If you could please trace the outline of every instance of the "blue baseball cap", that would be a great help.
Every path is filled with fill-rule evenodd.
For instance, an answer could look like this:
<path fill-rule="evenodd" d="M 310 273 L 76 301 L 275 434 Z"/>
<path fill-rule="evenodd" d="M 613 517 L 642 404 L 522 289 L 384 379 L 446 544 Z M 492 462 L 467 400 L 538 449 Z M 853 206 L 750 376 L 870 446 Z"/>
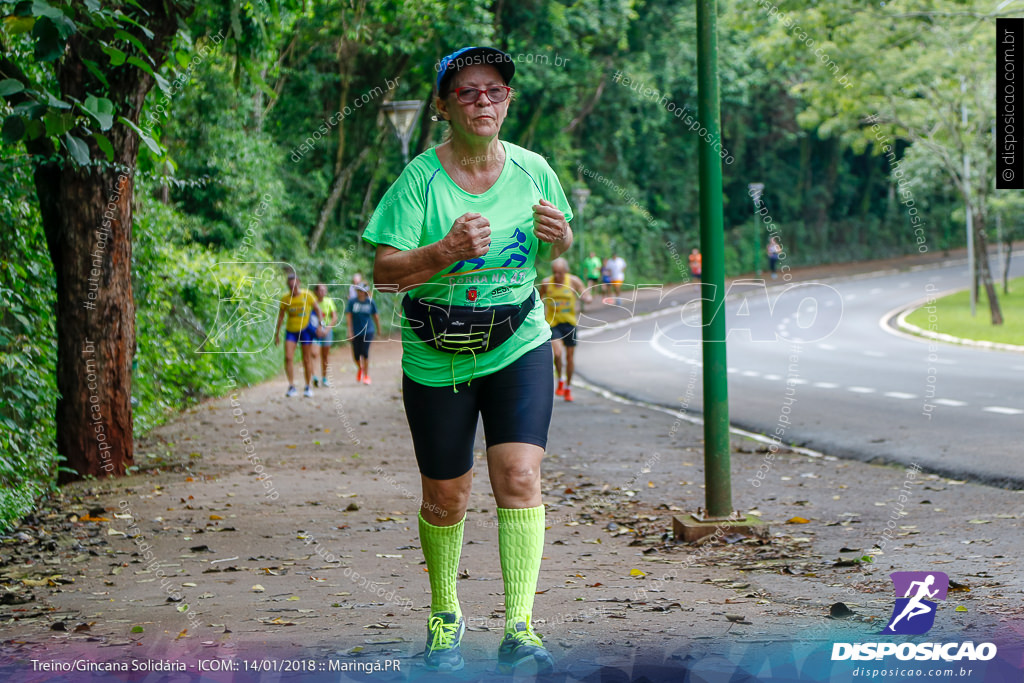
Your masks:
<path fill-rule="evenodd" d="M 441 59 L 436 66 L 438 73 L 435 86 L 439 95 L 442 90 L 442 85 L 462 69 L 468 66 L 479 64 L 485 64 L 493 66 L 497 69 L 505 81 L 506 85 L 510 85 L 515 72 L 514 63 L 510 55 L 498 49 L 489 47 L 464 47 Z"/>

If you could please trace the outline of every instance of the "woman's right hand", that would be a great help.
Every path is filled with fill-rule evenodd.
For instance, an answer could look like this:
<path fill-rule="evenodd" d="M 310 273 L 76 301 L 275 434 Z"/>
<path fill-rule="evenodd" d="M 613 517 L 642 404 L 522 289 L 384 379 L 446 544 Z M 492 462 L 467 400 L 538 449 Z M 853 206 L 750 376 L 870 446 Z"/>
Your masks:
<path fill-rule="evenodd" d="M 478 213 L 465 213 L 454 221 L 449 232 L 441 241 L 442 248 L 448 260 L 453 263 L 480 257 L 486 254 L 490 245 L 490 221 Z"/>

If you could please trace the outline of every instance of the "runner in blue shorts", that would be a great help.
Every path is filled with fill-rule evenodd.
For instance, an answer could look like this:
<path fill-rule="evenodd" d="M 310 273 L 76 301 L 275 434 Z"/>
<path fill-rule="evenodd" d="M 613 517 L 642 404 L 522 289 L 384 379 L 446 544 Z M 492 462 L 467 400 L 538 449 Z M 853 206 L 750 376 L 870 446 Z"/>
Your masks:
<path fill-rule="evenodd" d="M 280 344 L 280 329 L 287 315 L 285 346 L 285 368 L 289 383 L 289 388 L 286 394 L 289 398 L 297 395 L 294 379 L 294 354 L 297 345 L 301 346 L 303 367 L 306 383 L 303 395 L 311 398 L 313 394 L 309 384 L 313 374 L 313 345 L 317 337 L 318 322 L 322 316 L 320 307 L 314 295 L 307 290 L 301 288 L 298 276 L 290 271 L 287 280 L 289 290 L 281 299 L 274 340 L 275 347 Z"/>

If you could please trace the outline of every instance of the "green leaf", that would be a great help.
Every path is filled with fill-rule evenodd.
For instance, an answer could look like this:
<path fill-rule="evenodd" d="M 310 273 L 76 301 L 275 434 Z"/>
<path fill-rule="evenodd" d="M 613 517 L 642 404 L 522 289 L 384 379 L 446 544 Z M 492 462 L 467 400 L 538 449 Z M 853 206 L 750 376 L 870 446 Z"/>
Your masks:
<path fill-rule="evenodd" d="M 75 118 L 71 113 L 50 111 L 45 115 L 44 120 L 46 128 L 46 135 L 52 137 L 57 137 L 66 133 L 74 127 L 75 123 Z"/>
<path fill-rule="evenodd" d="M 97 78 L 104 86 L 109 87 L 109 83 L 104 73 L 100 69 L 97 63 L 89 59 L 81 58 L 83 63 L 93 76 Z"/>
<path fill-rule="evenodd" d="M 127 41 L 136 47 L 140 52 L 148 57 L 148 52 L 142 42 L 138 38 L 124 30 L 119 30 L 114 33 L 114 38 Z"/>
<path fill-rule="evenodd" d="M 155 34 L 145 26 L 122 12 L 118 11 L 117 13 L 117 19 L 124 22 L 138 27 L 148 39 L 153 40 Z M 136 2 L 129 4 L 134 4 L 139 10 L 149 15 L 149 12 Z"/>
<path fill-rule="evenodd" d="M 63 55 L 65 47 L 65 41 L 61 36 L 56 24 L 49 18 L 44 16 L 37 20 L 31 34 L 36 40 L 34 51 L 34 55 L 37 60 L 42 62 L 53 61 L 59 58 Z"/>
<path fill-rule="evenodd" d="M 87 144 L 80 139 L 68 133 L 64 137 L 71 155 L 80 166 L 85 166 L 89 164 L 90 158 L 89 150 Z"/>
<path fill-rule="evenodd" d="M 136 124 L 125 117 L 121 116 L 117 120 L 135 131 L 140 137 L 140 138 L 150 151 L 157 155 L 161 155 L 162 151 L 158 143 L 151 137 L 140 129 Z"/>
<path fill-rule="evenodd" d="M 29 32 L 33 29 L 36 21 L 35 17 L 8 16 L 4 19 L 5 31 L 11 36 Z"/>
<path fill-rule="evenodd" d="M 32 15 L 39 17 L 46 17 L 52 19 L 57 19 L 63 15 L 59 9 L 53 7 L 43 0 L 34 0 L 32 8 Z"/>
<path fill-rule="evenodd" d="M 109 99 L 103 98 L 97 98 L 91 95 L 86 98 L 85 104 L 81 105 L 84 110 L 100 123 L 101 130 L 108 130 L 113 124 L 114 105 Z"/>
<path fill-rule="evenodd" d="M 43 91 L 47 98 L 48 104 L 53 107 L 60 109 L 71 109 L 72 105 L 59 99 L 52 94 L 48 91 Z"/>
<path fill-rule="evenodd" d="M 139 58 L 135 56 L 130 56 L 127 60 L 128 63 L 133 65 L 141 69 L 151 75 L 155 76 L 153 69 L 147 64 Z"/>
<path fill-rule="evenodd" d="M 0 96 L 6 96 L 20 92 L 24 90 L 24 85 L 19 81 L 15 79 L 6 79 L 0 82 Z"/>
<path fill-rule="evenodd" d="M 4 143 L 12 144 L 21 140 L 25 133 L 26 129 L 24 120 L 19 115 L 13 115 L 7 117 L 4 121 L 0 135 Z"/>
<path fill-rule="evenodd" d="M 96 12 L 100 11 L 101 7 L 99 0 L 85 0 L 86 8 L 91 12 Z"/>
<path fill-rule="evenodd" d="M 101 50 L 110 57 L 110 64 L 113 66 L 119 66 L 125 63 L 126 59 L 126 54 L 119 49 L 108 45 L 101 45 Z"/>
<path fill-rule="evenodd" d="M 45 134 L 45 127 L 42 121 L 36 120 L 29 120 L 26 125 L 27 134 L 29 139 L 34 140 Z"/>
<path fill-rule="evenodd" d="M 114 157 L 114 152 L 113 147 L 108 138 L 100 133 L 94 133 L 93 136 L 100 150 L 103 151 L 107 158 L 107 162 L 112 162 Z"/>
<path fill-rule="evenodd" d="M 145 629 L 141 626 L 133 626 L 131 630 L 132 633 L 143 633 Z"/>

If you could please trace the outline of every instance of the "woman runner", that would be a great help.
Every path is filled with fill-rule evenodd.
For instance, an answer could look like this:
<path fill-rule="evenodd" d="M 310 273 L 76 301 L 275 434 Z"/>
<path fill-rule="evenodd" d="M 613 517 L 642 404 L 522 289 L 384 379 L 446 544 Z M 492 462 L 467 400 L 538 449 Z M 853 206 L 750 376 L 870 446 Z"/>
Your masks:
<path fill-rule="evenodd" d="M 506 623 L 498 654 L 499 670 L 505 673 L 549 672 L 554 662 L 530 624 L 544 541 L 545 513 L 541 498 L 540 471 L 552 410 L 552 353 L 543 306 L 534 289 L 537 260 L 557 258 L 572 245 L 571 210 L 556 175 L 541 156 L 498 138 L 509 108 L 514 65 L 509 55 L 493 48 L 467 47 L 450 54 L 438 63 L 435 106 L 439 116 L 450 124 L 446 141 L 414 159 L 382 199 L 363 236 L 377 247 L 374 274 L 376 287 L 408 292 L 403 302 L 403 383 L 405 407 L 422 481 L 419 529 L 432 595 L 424 657 L 427 668 L 452 672 L 464 666 L 459 644 L 466 626 L 456 592 L 456 579 L 473 473 L 473 448 L 478 415 L 483 417 L 491 486 L 497 504 L 499 553 L 505 591 Z"/>

